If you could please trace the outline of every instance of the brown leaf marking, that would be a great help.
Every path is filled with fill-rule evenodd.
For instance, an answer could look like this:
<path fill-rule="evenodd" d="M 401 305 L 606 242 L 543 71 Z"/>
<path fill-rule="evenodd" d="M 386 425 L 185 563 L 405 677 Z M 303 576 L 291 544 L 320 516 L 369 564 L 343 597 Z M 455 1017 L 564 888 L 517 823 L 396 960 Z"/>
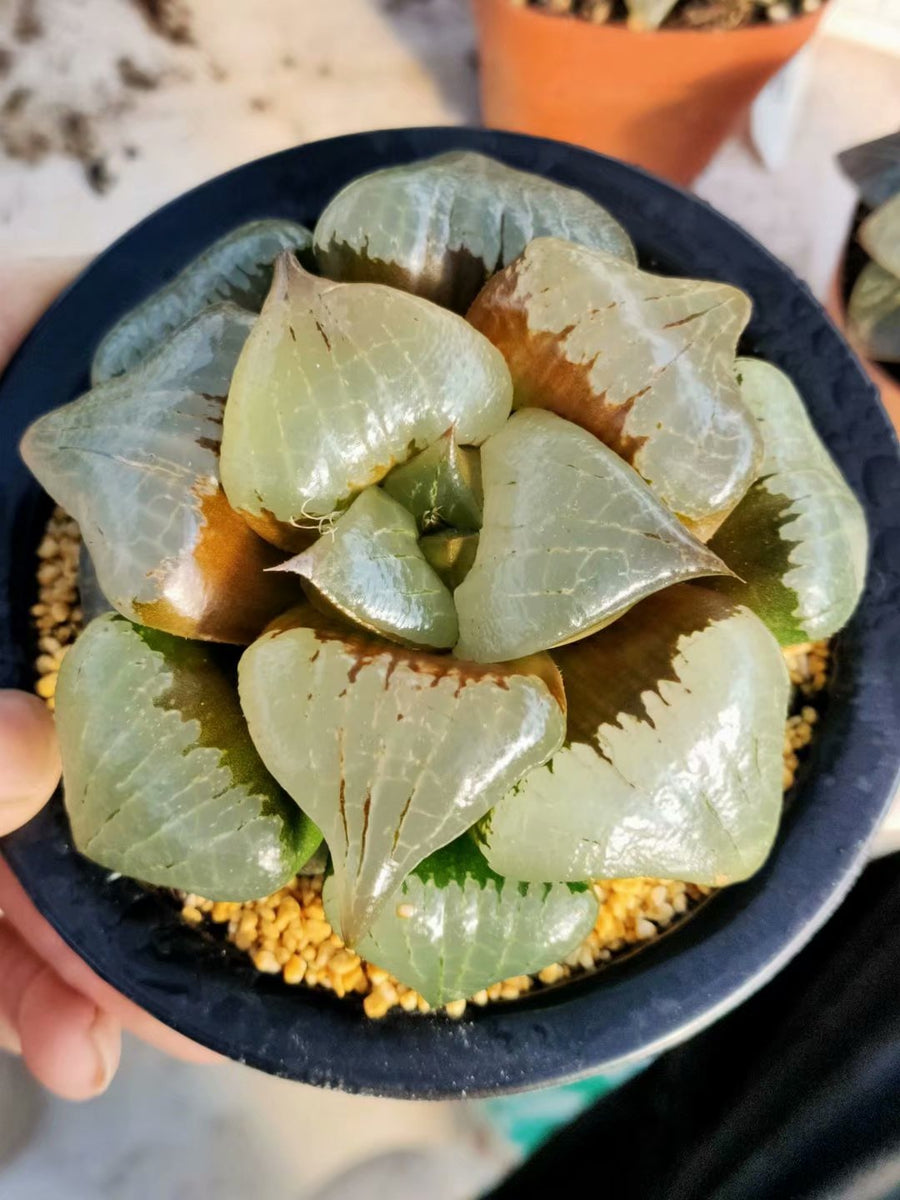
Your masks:
<path fill-rule="evenodd" d="M 549 654 L 539 653 L 503 664 L 482 664 L 401 646 L 361 631 L 333 614 L 324 614 L 308 602 L 290 609 L 271 622 L 264 632 L 272 636 L 278 636 L 298 628 L 311 629 L 320 642 L 339 641 L 353 661 L 348 671 L 349 683 L 354 683 L 362 669 L 377 661 L 387 661 L 386 684 L 397 667 L 401 667 L 420 676 L 432 687 L 449 678 L 456 683 L 456 696 L 468 685 L 488 681 L 507 691 L 513 676 L 537 676 L 565 712 L 566 700 L 561 677 Z"/>
<path fill-rule="evenodd" d="M 554 650 L 551 654 L 563 678 L 568 705 L 567 743 L 583 743 L 596 748 L 596 735 L 599 724 L 621 724 L 621 717 L 627 715 L 651 724 L 644 698 L 647 692 L 659 695 L 661 682 L 680 683 L 675 664 L 680 640 L 732 615 L 736 606 L 723 597 L 694 584 L 679 584 L 646 598 L 611 625 L 588 638 Z"/>
<path fill-rule="evenodd" d="M 519 265 L 517 261 L 491 278 L 476 298 L 467 314 L 468 321 L 491 341 L 504 355 L 514 382 L 516 407 L 538 407 L 548 409 L 588 430 L 631 464 L 647 438 L 630 436 L 625 428 L 631 408 L 647 389 L 643 389 L 620 404 L 609 404 L 606 392 L 595 393 L 590 380 L 591 363 L 574 363 L 565 355 L 565 340 L 573 325 L 557 333 L 535 332 L 528 325 L 528 296 L 518 295 Z"/>
<path fill-rule="evenodd" d="M 265 572 L 280 561 L 279 551 L 256 536 L 240 515 L 231 508 L 220 486 L 208 492 L 195 488 L 200 516 L 194 546 L 185 548 L 180 558 L 160 569 L 160 595 L 155 601 L 135 603 L 136 618 L 142 623 L 182 637 L 249 645 L 273 617 L 297 599 L 298 587 L 290 577 Z"/>

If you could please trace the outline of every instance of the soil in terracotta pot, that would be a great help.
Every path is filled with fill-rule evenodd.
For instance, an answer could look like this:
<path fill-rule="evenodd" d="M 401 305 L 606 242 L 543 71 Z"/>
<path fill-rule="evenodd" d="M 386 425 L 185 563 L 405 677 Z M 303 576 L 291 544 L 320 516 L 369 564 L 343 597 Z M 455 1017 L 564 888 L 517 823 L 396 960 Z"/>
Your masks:
<path fill-rule="evenodd" d="M 817 12 L 825 0 L 678 0 L 660 27 L 666 29 L 690 29 L 733 30 L 764 22 L 781 23 L 793 17 Z M 539 8 L 554 14 L 578 17 L 598 24 L 627 20 L 630 14 L 624 0 L 509 0 L 514 4 Z"/>

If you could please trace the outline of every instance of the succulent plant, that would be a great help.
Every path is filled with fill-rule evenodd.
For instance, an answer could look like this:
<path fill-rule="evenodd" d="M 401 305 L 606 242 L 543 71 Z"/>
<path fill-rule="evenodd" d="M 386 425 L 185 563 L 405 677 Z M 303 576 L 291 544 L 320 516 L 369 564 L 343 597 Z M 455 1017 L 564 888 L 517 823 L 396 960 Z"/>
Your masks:
<path fill-rule="evenodd" d="M 858 187 L 862 200 L 872 210 L 859 225 L 858 239 L 870 260 L 861 270 L 851 291 L 847 307 L 848 327 L 851 337 L 863 354 L 875 361 L 887 363 L 900 363 L 900 132 L 842 153 L 838 158 L 845 172 Z"/>
<path fill-rule="evenodd" d="M 486 512 L 472 569 L 454 594 L 460 623 L 458 653 L 482 662 L 499 661 L 570 642 L 611 623 L 644 596 L 685 579 L 728 572 L 728 568 L 658 501 L 634 470 L 588 432 L 550 412 L 533 408 L 520 410 L 482 448 Z"/>
<path fill-rule="evenodd" d="M 240 665 L 240 697 L 252 737 L 270 771 L 322 829 L 331 852 L 342 938 L 354 946 L 412 869 L 427 856 L 466 831 L 529 770 L 543 762 L 561 745 L 565 732 L 565 712 L 558 672 L 547 655 L 489 667 L 405 650 L 320 621 L 303 609 L 287 614 L 245 652 Z"/>
<path fill-rule="evenodd" d="M 742 497 L 758 470 L 762 450 L 758 434 L 741 401 L 732 368 L 738 339 L 750 317 L 749 297 L 728 285 L 652 275 L 605 253 L 542 237 L 530 243 L 520 258 L 491 279 L 471 307 L 467 318 L 503 352 L 513 377 L 515 407 L 545 407 L 585 428 L 633 466 L 663 502 L 705 540 Z"/>
<path fill-rule="evenodd" d="M 748 877 L 763 863 L 774 838 L 781 810 L 783 721 L 790 687 L 783 657 L 772 635 L 752 612 L 702 588 L 681 585 L 645 599 L 609 628 L 555 653 L 570 707 L 566 743 L 544 766 L 528 775 L 496 806 L 480 832 L 490 867 L 510 879 L 545 880 L 659 876 L 718 886 Z"/>
<path fill-rule="evenodd" d="M 147 352 L 178 306 L 154 297 L 111 343 L 146 356 L 136 366 L 34 424 L 22 449 L 36 476 L 81 524 L 88 553 L 81 573 L 96 616 L 62 665 L 57 694 L 67 807 L 76 846 L 107 869 L 227 901 L 266 896 L 299 870 L 323 837 L 331 867 L 324 903 L 345 942 L 438 1005 L 564 957 L 580 944 L 597 914 L 592 878 L 648 874 L 720 886 L 756 871 L 771 847 L 781 810 L 781 749 L 789 683 L 777 639 L 826 637 L 849 618 L 863 583 L 866 533 L 861 511 L 815 433 L 792 382 L 769 364 L 734 358 L 751 304 L 728 284 L 655 276 L 635 267 L 628 235 L 589 197 L 466 153 L 380 172 L 351 184 L 329 204 L 316 229 L 317 262 L 337 278 L 310 275 L 290 253 L 279 254 L 261 314 L 208 300 L 238 286 L 246 230 L 197 261 L 176 284 L 186 321 Z M 467 320 L 434 300 L 470 308 Z"/>
<path fill-rule="evenodd" d="M 129 622 L 117 614 L 105 614 L 90 623 L 64 662 L 58 685 L 57 725 L 64 764 L 66 804 L 75 844 L 81 852 L 107 868 L 152 884 L 200 892 L 211 898 L 234 899 L 268 894 L 292 878 L 321 842 L 321 834 L 280 789 L 264 767 L 248 733 L 226 663 L 211 648 Z"/>
<path fill-rule="evenodd" d="M 875 140 L 843 151 L 838 157 L 839 164 L 844 172 L 857 188 L 862 202 L 873 210 L 900 191 L 900 131 Z"/>
<path fill-rule="evenodd" d="M 317 540 L 314 545 L 277 569 L 302 576 L 308 590 L 318 601 L 365 629 L 402 644 L 448 650 L 458 642 L 458 622 L 452 595 L 430 565 L 418 543 L 418 532 L 414 515 L 378 487 L 370 487 L 361 493 L 334 527 Z"/>
<path fill-rule="evenodd" d="M 512 389 L 504 358 L 463 319 L 425 300 L 379 284 L 334 283 L 306 273 L 291 255 L 278 259 L 271 291 L 234 370 L 222 437 L 222 479 L 229 502 L 265 536 L 288 549 L 308 539 L 310 528 L 344 508 L 363 489 L 382 480 L 392 468 L 428 447 L 451 427 L 460 444 L 477 445 L 502 426 L 511 409 Z"/>
<path fill-rule="evenodd" d="M 309 250 L 313 239 L 310 231 L 287 219 L 255 221 L 237 228 L 216 242 L 184 268 L 168 286 L 153 294 L 142 304 L 125 315 L 105 336 L 96 351 L 92 365 L 92 382 L 96 384 L 133 369 L 169 335 L 208 306 L 226 301 L 257 312 L 269 289 L 274 261 L 281 251 L 291 250 L 299 254 Z"/>
<path fill-rule="evenodd" d="M 35 476 L 78 521 L 103 594 L 118 611 L 130 619 L 186 638 L 247 643 L 274 617 L 301 594 L 288 577 L 264 573 L 281 560 L 277 552 L 253 533 L 227 502 L 218 479 L 223 409 L 233 368 L 255 318 L 231 304 L 211 307 L 192 320 L 131 372 L 99 385 L 72 403 L 47 413 L 30 427 L 22 444 L 22 455 Z"/>
<path fill-rule="evenodd" d="M 765 450 L 760 477 L 709 544 L 711 548 L 733 567 L 736 577 L 712 579 L 710 585 L 742 601 L 758 613 L 784 646 L 824 638 L 838 631 L 850 617 L 864 583 L 867 555 L 867 530 L 862 509 L 815 432 L 799 394 L 787 376 L 769 363 L 743 357 L 735 363 L 743 400 L 758 423 Z"/>
<path fill-rule="evenodd" d="M 852 339 L 865 356 L 877 362 L 900 363 L 900 279 L 874 262 L 869 262 L 862 269 L 852 289 L 848 304 L 848 327 Z"/>
<path fill-rule="evenodd" d="M 384 490 L 413 515 L 422 533 L 443 525 L 466 530 L 479 529 L 482 519 L 483 497 L 480 454 L 475 448 L 459 446 L 452 429 L 431 446 L 387 475 L 383 483 Z"/>
<path fill-rule="evenodd" d="M 473 152 L 452 152 L 426 160 L 373 172 L 350 183 L 333 198 L 320 217 L 315 230 L 315 257 L 323 274 L 334 278 L 380 282 L 412 292 L 463 313 L 492 272 L 516 259 L 531 239 L 549 234 L 601 249 L 634 263 L 635 252 L 627 232 L 603 207 L 581 192 Z"/>
<path fill-rule="evenodd" d="M 364 958 L 401 977 L 434 1007 L 467 997 L 501 979 L 533 973 L 550 962 L 562 960 L 582 943 L 595 924 L 598 904 L 594 892 L 584 884 L 523 884 L 503 879 L 490 869 L 471 836 L 466 834 L 421 862 L 405 879 L 391 905 L 377 917 L 356 949 Z M 336 926 L 339 921 L 333 876 L 326 883 L 324 894 L 326 913 Z"/>

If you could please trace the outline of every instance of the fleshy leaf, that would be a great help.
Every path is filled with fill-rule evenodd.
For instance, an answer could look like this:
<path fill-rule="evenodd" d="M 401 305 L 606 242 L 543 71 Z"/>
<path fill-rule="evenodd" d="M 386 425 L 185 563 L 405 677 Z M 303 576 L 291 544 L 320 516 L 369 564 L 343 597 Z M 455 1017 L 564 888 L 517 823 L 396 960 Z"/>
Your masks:
<path fill-rule="evenodd" d="M 643 601 L 611 628 L 553 654 L 564 680 L 569 714 L 566 745 L 545 766 L 532 772 L 498 804 L 482 826 L 483 849 L 492 868 L 512 879 L 554 880 L 651 876 L 718 886 L 749 877 L 764 861 L 774 840 L 782 805 L 782 748 L 790 682 L 781 651 L 769 631 L 753 613 L 722 596 L 693 585 L 681 585 Z"/>
<path fill-rule="evenodd" d="M 76 847 L 87 857 L 109 869 L 148 883 L 202 894 L 211 899 L 238 901 L 264 897 L 289 881 L 317 847 L 322 837 L 267 773 L 249 737 L 233 684 L 211 648 L 132 624 L 114 613 L 96 618 L 79 637 L 61 666 L 56 697 L 56 718 L 63 764 L 65 802 Z"/>
<path fill-rule="evenodd" d="M 450 649 L 456 642 L 459 630 L 451 593 L 426 560 L 418 544 L 418 530 L 413 516 L 379 487 L 371 487 L 362 492 L 328 532 L 324 533 L 313 546 L 277 569 L 296 573 L 306 580 L 310 597 L 369 631 L 409 646 Z"/>
<path fill-rule="evenodd" d="M 705 540 L 737 503 L 756 477 L 762 449 L 752 420 L 741 403 L 733 372 L 737 341 L 748 320 L 751 306 L 747 295 L 726 284 L 656 276 L 603 253 L 552 239 L 539 239 L 528 246 L 520 259 L 490 280 L 471 307 L 467 318 L 503 352 L 513 377 L 516 407 L 545 407 L 584 427 L 622 456 L 644 477 L 660 500 Z"/>
<path fill-rule="evenodd" d="M 286 577 L 263 573 L 280 560 L 277 551 L 256 536 L 230 507 L 219 484 L 219 453 L 223 408 L 234 364 L 254 317 L 230 304 L 208 308 L 130 374 L 101 384 L 76 401 L 46 413 L 27 430 L 21 449 L 26 463 L 45 489 L 76 519 L 96 569 L 99 586 L 114 607 L 131 620 L 184 637 L 247 644 L 273 617 L 297 600 L 298 589 Z"/>
<path fill-rule="evenodd" d="M 269 770 L 321 828 L 332 855 L 341 936 L 354 946 L 388 903 L 405 876 L 429 854 L 452 841 L 479 819 L 527 771 L 546 760 L 561 743 L 565 732 L 564 702 L 555 669 L 547 656 L 491 668 L 400 648 L 332 625 L 304 607 L 286 615 L 244 653 L 239 669 L 241 700 L 255 744 Z"/>
<path fill-rule="evenodd" d="M 848 328 L 853 342 L 865 356 L 877 362 L 900 362 L 900 279 L 870 260 L 862 269 L 853 287 L 848 303 Z"/>
<path fill-rule="evenodd" d="M 479 529 L 481 523 L 482 503 L 482 490 L 480 456 L 477 449 L 457 446 L 452 430 L 406 463 L 394 468 L 383 482 L 384 490 L 407 509 L 416 518 L 420 531 L 425 532 L 442 524 L 465 530 Z"/>
<path fill-rule="evenodd" d="M 361 955 L 419 993 L 434 1007 L 467 997 L 502 980 L 521 974 L 532 974 L 572 953 L 589 934 L 597 918 L 597 898 L 585 885 L 511 883 L 492 872 L 468 833 L 429 857 L 406 878 L 393 901 L 382 913 L 356 948 Z M 334 887 L 332 878 L 327 880 L 324 891 L 326 916 L 332 911 Z"/>
<path fill-rule="evenodd" d="M 82 543 L 79 554 L 77 580 L 77 586 L 79 605 L 82 611 L 84 624 L 88 623 L 101 614 L 112 611 L 113 607 L 102 592 L 94 565 L 86 546 Z"/>
<path fill-rule="evenodd" d="M 876 208 L 900 190 L 900 131 L 847 150 L 838 155 L 838 160 L 844 172 L 856 186 L 864 203 L 871 208 Z"/>
<path fill-rule="evenodd" d="M 422 537 L 419 542 L 419 546 L 427 561 L 451 591 L 455 590 L 467 576 L 475 560 L 479 539 L 478 533 L 468 533 L 455 530 L 444 530 Z"/>
<path fill-rule="evenodd" d="M 738 359 L 737 368 L 744 401 L 757 420 L 765 448 L 762 475 L 711 541 L 710 548 L 728 562 L 739 578 L 716 580 L 714 586 L 756 611 L 783 645 L 829 637 L 844 625 L 855 608 L 864 585 L 867 554 L 867 530 L 863 511 L 816 433 L 798 391 L 784 373 L 762 360 Z"/>
<path fill-rule="evenodd" d="M 377 281 L 408 291 L 463 313 L 489 276 L 516 258 L 534 237 L 550 235 L 602 249 L 633 263 L 637 259 L 627 231 L 602 207 L 583 193 L 534 174 L 517 170 L 489 157 L 468 151 L 454 151 L 426 160 L 373 172 L 351 182 L 330 201 L 315 227 L 315 252 L 321 272 L 335 279 Z"/>
<path fill-rule="evenodd" d="M 222 477 L 229 500 L 264 534 L 287 548 L 293 548 L 298 530 L 343 508 L 356 493 L 381 480 L 395 466 L 431 444 L 452 426 L 459 443 L 477 445 L 504 423 L 511 408 L 512 385 L 502 356 L 461 318 L 419 298 L 374 283 L 337 284 L 307 274 L 290 255 L 279 258 L 270 295 L 237 363 L 226 412 L 222 450 Z"/>
<path fill-rule="evenodd" d="M 861 224 L 858 231 L 858 239 L 872 260 L 895 277 L 900 277 L 900 191 L 869 215 Z"/>
<path fill-rule="evenodd" d="M 456 654 L 482 662 L 503 661 L 583 637 L 611 622 L 644 596 L 678 582 L 711 574 L 728 573 L 728 568 L 663 506 L 631 467 L 584 429 L 550 412 L 525 408 L 481 448 L 485 496 L 484 519 L 474 565 L 454 594 L 461 634 Z"/>
<path fill-rule="evenodd" d="M 128 313 L 106 334 L 96 351 L 92 365 L 92 383 L 97 383 L 133 369 L 173 332 L 210 305 L 227 301 L 257 312 L 270 286 L 273 262 L 283 250 L 293 250 L 299 253 L 310 249 L 313 235 L 306 228 L 286 219 L 264 219 L 242 225 L 217 241 L 184 268 L 171 282 Z"/>

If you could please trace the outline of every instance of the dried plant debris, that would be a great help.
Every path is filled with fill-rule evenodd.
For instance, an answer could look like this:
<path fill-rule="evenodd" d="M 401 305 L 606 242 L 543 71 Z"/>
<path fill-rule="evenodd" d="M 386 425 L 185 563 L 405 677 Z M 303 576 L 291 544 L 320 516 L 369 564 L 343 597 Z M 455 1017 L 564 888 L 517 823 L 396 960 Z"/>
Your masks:
<path fill-rule="evenodd" d="M 160 85 L 161 75 L 144 69 L 129 55 L 123 55 L 117 61 L 117 68 L 121 81 L 125 86 L 139 90 L 154 90 Z"/>
<path fill-rule="evenodd" d="M 20 0 L 14 19 L 13 34 L 15 40 L 21 43 L 27 43 L 43 36 L 45 31 L 37 0 Z"/>
<path fill-rule="evenodd" d="M 118 6 L 104 21 L 107 0 L 83 0 L 74 13 L 66 0 L 14 0 L 0 7 L 0 155 L 26 165 L 37 165 L 56 155 L 81 165 L 87 186 L 102 195 L 116 183 L 117 168 L 137 156 L 122 147 L 115 131 L 119 119 L 141 102 L 144 96 L 167 83 L 185 78 L 185 55 L 196 55 L 189 8 L 180 0 L 140 0 Z"/>
<path fill-rule="evenodd" d="M 813 13 L 820 8 L 824 0 L 510 0 L 514 5 L 534 7 L 556 15 L 573 16 L 598 24 L 614 21 L 625 21 L 634 29 L 681 28 L 720 30 L 733 30 L 764 22 L 781 23 L 794 17 Z"/>
<path fill-rule="evenodd" d="M 191 12 L 183 0 L 133 0 L 135 7 L 141 12 L 152 31 L 162 38 L 176 44 L 194 44 Z"/>
<path fill-rule="evenodd" d="M 286 985 L 325 988 L 339 997 L 359 995 L 368 1018 L 382 1018 L 391 1010 L 428 1013 L 431 1006 L 421 994 L 347 948 L 327 918 L 322 894 L 324 875 L 314 861 L 287 884 L 264 898 L 243 903 L 212 900 L 192 893 L 182 896 L 182 920 L 197 928 L 208 922 L 223 928 L 231 944 L 248 955 L 259 973 L 280 975 Z M 590 888 L 597 905 L 593 927 L 571 952 L 533 974 L 515 975 L 443 1005 L 446 1015 L 458 1019 L 472 1006 L 516 999 L 536 988 L 555 985 L 583 972 L 593 970 L 672 927 L 711 893 L 708 887 L 672 880 L 639 877 L 594 882 Z M 51 517 L 37 552 L 38 599 L 30 612 L 37 640 L 36 663 L 36 692 L 54 709 L 59 669 L 84 622 L 77 587 L 80 536 L 77 524 L 58 507 Z M 827 640 L 790 646 L 783 651 L 795 698 L 785 727 L 782 760 L 782 787 L 786 793 L 793 787 L 802 759 L 814 736 L 819 717 L 817 705 L 828 683 L 829 647 Z M 408 912 L 402 900 L 391 913 L 400 922 Z"/>

